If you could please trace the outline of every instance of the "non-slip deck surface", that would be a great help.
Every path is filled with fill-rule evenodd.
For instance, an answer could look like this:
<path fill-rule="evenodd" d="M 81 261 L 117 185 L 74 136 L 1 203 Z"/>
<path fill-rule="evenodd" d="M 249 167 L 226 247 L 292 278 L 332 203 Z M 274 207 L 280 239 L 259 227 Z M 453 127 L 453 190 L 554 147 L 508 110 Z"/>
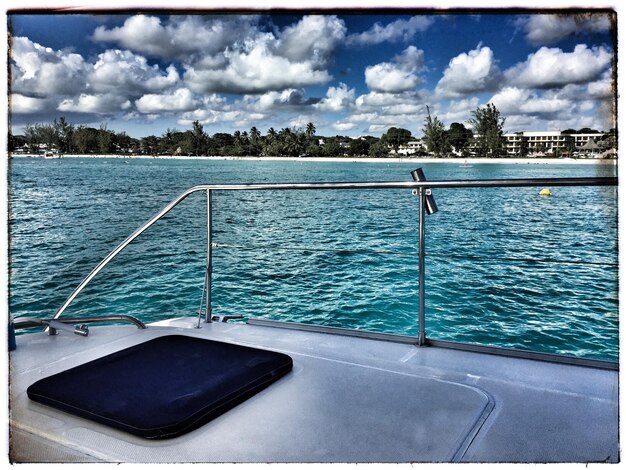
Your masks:
<path fill-rule="evenodd" d="M 211 323 L 196 330 L 197 318 L 166 321 L 142 331 L 130 326 L 94 327 L 88 338 L 61 334 L 53 338 L 40 333 L 18 337 L 18 349 L 11 352 L 11 457 L 17 461 L 210 462 L 431 462 L 454 461 L 491 462 L 558 462 L 619 461 L 618 420 L 618 372 L 475 353 L 319 333 L 241 324 Z M 203 338 L 261 348 L 288 354 L 293 360 L 293 370 L 269 387 L 201 427 L 174 439 L 148 440 L 31 401 L 25 390 L 37 380 L 154 338 L 173 334 Z"/>

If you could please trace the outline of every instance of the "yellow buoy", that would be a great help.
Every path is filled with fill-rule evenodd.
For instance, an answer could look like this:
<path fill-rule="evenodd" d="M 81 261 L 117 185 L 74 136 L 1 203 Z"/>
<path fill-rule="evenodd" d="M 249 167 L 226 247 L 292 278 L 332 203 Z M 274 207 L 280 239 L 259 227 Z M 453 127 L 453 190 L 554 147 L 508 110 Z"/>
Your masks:
<path fill-rule="evenodd" d="M 540 197 L 541 196 L 551 196 L 552 194 L 550 190 L 551 189 L 545 188 L 539 192 Z"/>

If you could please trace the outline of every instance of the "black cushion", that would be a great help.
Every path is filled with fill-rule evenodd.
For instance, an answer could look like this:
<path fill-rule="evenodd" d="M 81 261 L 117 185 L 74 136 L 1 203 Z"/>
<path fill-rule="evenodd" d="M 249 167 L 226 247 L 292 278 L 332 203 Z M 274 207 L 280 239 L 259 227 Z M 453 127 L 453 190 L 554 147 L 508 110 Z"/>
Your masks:
<path fill-rule="evenodd" d="M 292 359 L 284 354 L 226 343 L 179 335 L 171 335 L 154 339 L 84 364 L 40 380 L 30 386 L 27 391 L 29 399 L 147 438 L 173 438 L 203 425 L 257 393 L 290 371 L 292 367 Z"/>

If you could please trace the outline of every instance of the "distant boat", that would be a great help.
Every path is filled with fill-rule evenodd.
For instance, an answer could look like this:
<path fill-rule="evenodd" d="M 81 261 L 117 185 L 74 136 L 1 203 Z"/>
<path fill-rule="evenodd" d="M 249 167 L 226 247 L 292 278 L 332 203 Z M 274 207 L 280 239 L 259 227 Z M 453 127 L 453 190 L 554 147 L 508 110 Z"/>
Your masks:
<path fill-rule="evenodd" d="M 50 151 L 46 151 L 44 154 L 44 158 L 47 159 L 59 159 L 63 157 L 61 153 Z"/>

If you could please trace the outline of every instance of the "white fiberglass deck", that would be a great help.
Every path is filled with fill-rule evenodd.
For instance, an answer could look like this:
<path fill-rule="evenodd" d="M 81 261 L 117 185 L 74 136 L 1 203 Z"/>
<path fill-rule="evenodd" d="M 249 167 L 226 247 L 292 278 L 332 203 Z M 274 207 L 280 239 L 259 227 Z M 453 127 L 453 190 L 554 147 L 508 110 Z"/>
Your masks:
<path fill-rule="evenodd" d="M 10 392 L 11 460 L 16 461 L 214 462 L 426 462 L 470 461 L 489 462 L 561 462 L 618 461 L 618 372 L 430 347 L 321 333 L 253 325 L 213 323 L 194 330 L 195 319 L 179 319 L 139 330 L 132 326 L 93 327 L 87 339 L 62 332 L 56 337 L 38 333 L 18 336 L 18 348 L 10 354 Z M 180 438 L 152 442 L 33 402 L 26 396 L 26 387 L 41 378 L 150 339 L 167 334 L 186 334 L 289 353 L 295 363 L 292 371 L 271 386 L 206 425 Z"/>

